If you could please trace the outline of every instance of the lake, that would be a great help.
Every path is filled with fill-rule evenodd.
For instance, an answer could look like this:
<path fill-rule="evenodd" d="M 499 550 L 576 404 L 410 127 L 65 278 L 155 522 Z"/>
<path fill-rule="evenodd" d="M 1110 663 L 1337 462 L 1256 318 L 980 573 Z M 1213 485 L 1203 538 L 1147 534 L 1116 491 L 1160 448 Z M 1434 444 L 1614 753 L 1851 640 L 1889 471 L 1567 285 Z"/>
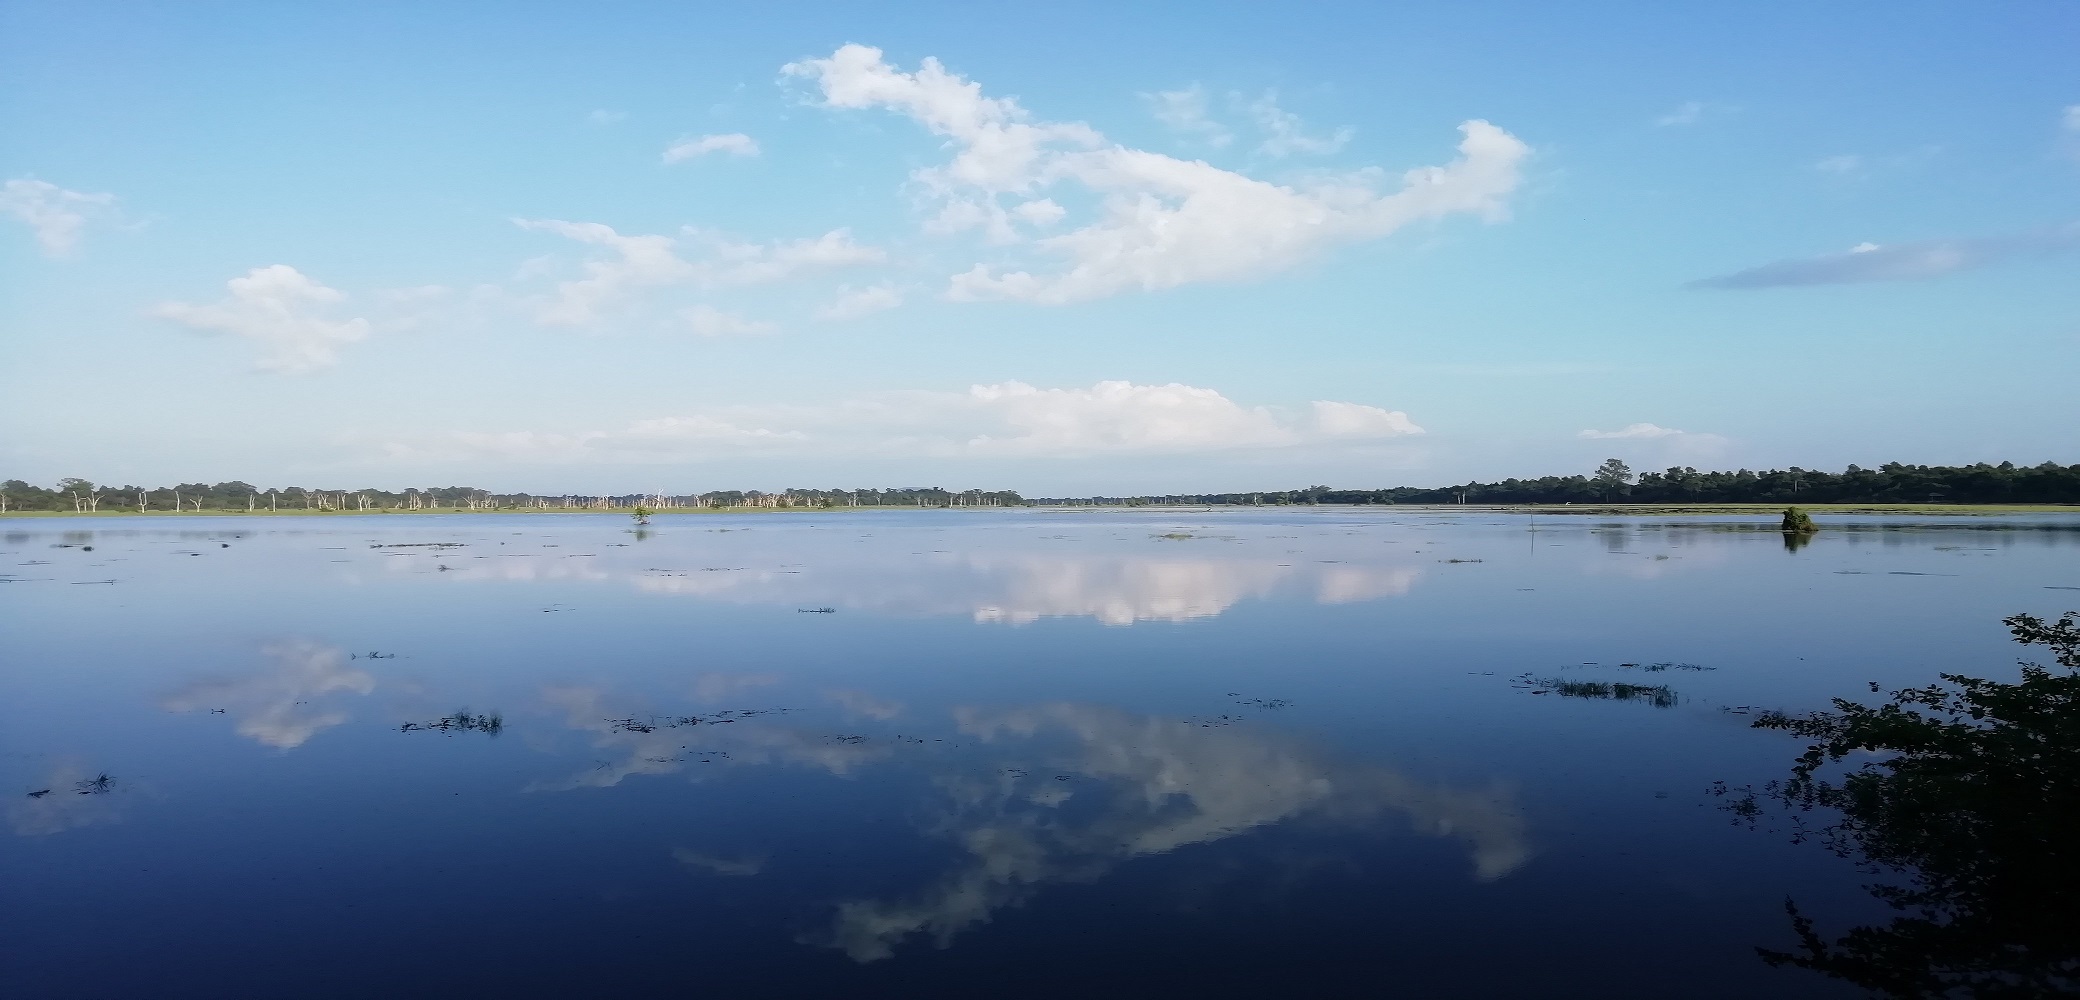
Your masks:
<path fill-rule="evenodd" d="M 1860 993 L 1810 972 L 1764 966 L 1754 948 L 1792 946 L 1786 897 L 1833 934 L 1886 916 L 1849 860 L 1730 811 L 1715 790 L 1782 778 L 1803 743 L 1748 727 L 1759 710 L 1805 711 L 1953 671 L 2010 678 L 2019 655 L 1999 619 L 2080 608 L 2080 520 L 2069 516 L 1827 517 L 1811 544 L 1792 550 L 1769 518 L 1568 516 L 1350 508 L 829 512 L 664 515 L 640 532 L 615 514 L 8 520 L 0 565 L 0 781 L 11 831 L 0 839 L 0 992 L 22 998 L 482 996 L 950 997 L 967 996 L 1849 997 Z"/>

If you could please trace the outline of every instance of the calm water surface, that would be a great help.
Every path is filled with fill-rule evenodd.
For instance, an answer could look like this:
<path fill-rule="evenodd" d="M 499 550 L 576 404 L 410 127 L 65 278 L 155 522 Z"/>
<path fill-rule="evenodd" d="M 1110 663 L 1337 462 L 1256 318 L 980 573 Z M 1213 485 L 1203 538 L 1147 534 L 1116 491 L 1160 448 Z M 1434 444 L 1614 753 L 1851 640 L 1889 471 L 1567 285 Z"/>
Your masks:
<path fill-rule="evenodd" d="M 1781 778 L 1800 745 L 1747 725 L 1758 708 L 1805 710 L 1955 670 L 2008 678 L 2017 654 L 1998 619 L 2080 607 L 2080 520 L 2054 518 L 1840 519 L 1798 552 L 1757 521 L 1508 515 L 1254 509 L 1240 512 L 954 512 L 668 516 L 644 533 L 608 515 L 7 521 L 0 578 L 0 779 L 9 830 L 0 841 L 0 993 L 22 998 L 483 996 L 983 996 L 1830 997 L 1856 995 L 1829 980 L 1760 964 L 1754 946 L 1790 947 L 1786 896 L 1834 932 L 1884 917 L 1852 866 L 1815 846 L 1737 824 L 1709 787 Z M 1562 696 L 1557 680 L 1625 682 L 1662 689 L 1625 700 Z"/>

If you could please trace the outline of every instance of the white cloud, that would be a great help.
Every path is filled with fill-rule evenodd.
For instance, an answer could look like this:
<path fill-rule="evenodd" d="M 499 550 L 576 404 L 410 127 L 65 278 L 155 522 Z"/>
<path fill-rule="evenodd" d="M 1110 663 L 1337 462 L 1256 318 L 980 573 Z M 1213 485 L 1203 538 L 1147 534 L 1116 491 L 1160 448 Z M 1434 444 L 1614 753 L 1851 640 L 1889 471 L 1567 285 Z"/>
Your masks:
<path fill-rule="evenodd" d="M 1215 390 L 1179 384 L 1139 385 L 1124 381 L 1105 381 L 1088 388 L 1040 389 L 1018 382 L 973 387 L 968 391 L 975 409 L 994 419 L 1004 430 L 972 436 L 966 443 L 967 450 L 986 453 L 1070 455 L 1109 452 L 1169 452 L 1293 445 L 1329 437 L 1383 438 L 1422 433 L 1404 414 L 1356 404 L 1321 402 L 1314 404 L 1315 427 L 1287 419 L 1264 407 L 1244 408 Z"/>
<path fill-rule="evenodd" d="M 151 309 L 151 314 L 197 330 L 228 333 L 254 340 L 263 348 L 260 369 L 284 373 L 303 373 L 336 364 L 338 347 L 364 339 L 371 328 L 367 320 L 358 317 L 344 320 L 325 319 L 321 312 L 345 300 L 345 294 L 314 281 L 288 265 L 278 264 L 254 269 L 244 276 L 227 281 L 229 295 L 219 303 L 202 305 L 179 302 L 165 302 Z"/>
<path fill-rule="evenodd" d="M 1328 136 L 1311 136 L 1306 133 L 1301 118 L 1278 107 L 1275 92 L 1268 92 L 1246 106 L 1245 110 L 1267 136 L 1257 148 L 1257 152 L 1280 159 L 1295 154 L 1325 155 L 1340 151 L 1354 134 L 1348 127 Z"/>
<path fill-rule="evenodd" d="M 690 329 L 697 334 L 704 336 L 760 335 L 776 332 L 777 327 L 770 322 L 754 321 L 724 312 L 708 305 L 703 304 L 694 306 L 682 311 L 681 315 Z"/>
<path fill-rule="evenodd" d="M 1405 413 L 1366 405 L 1331 401 L 1315 401 L 1312 405 L 1317 429 L 1321 434 L 1338 437 L 1378 438 L 1422 434 L 1423 430 L 1411 422 Z"/>
<path fill-rule="evenodd" d="M 1383 237 L 1410 223 L 1461 212 L 1501 220 L 1529 147 L 1484 120 L 1465 122 L 1457 162 L 1407 171 L 1392 194 L 1377 191 L 1386 175 L 1374 169 L 1316 178 L 1300 188 L 1276 185 L 1212 166 L 1112 144 L 1086 124 L 1036 121 L 1012 99 L 985 97 L 979 87 L 927 57 L 915 73 L 900 72 L 883 61 L 879 49 L 847 44 L 827 58 L 790 63 L 783 72 L 815 81 L 826 107 L 855 109 L 881 107 L 907 115 L 949 141 L 956 154 L 948 163 L 915 172 L 918 183 L 944 204 L 935 222 L 941 231 L 975 227 L 997 242 L 1022 242 L 1026 238 L 1006 200 L 1026 205 L 1055 184 L 1075 184 L 1099 197 L 1098 218 L 1079 229 L 1032 241 L 1042 253 L 1061 262 L 1054 270 L 998 270 L 982 262 L 952 278 L 946 296 L 958 300 L 1005 298 L 1057 304 L 1209 281 L 1245 281 L 1281 270 L 1333 247 Z"/>
<path fill-rule="evenodd" d="M 1667 127 L 1692 125 L 1701 120 L 1706 110 L 1705 105 L 1697 101 L 1686 101 L 1670 112 L 1656 118 L 1654 122 L 1657 126 Z"/>
<path fill-rule="evenodd" d="M 1202 86 L 1196 83 L 1179 90 L 1144 93 L 1140 95 L 1158 121 L 1174 131 L 1215 148 L 1224 147 L 1232 141 L 1233 135 L 1225 126 L 1210 117 L 1208 95 Z"/>
<path fill-rule="evenodd" d="M 1814 169 L 1839 176 L 1845 176 L 1856 173 L 1862 168 L 1863 162 L 1859 155 L 1845 154 L 1823 158 L 1814 164 Z"/>
<path fill-rule="evenodd" d="M 707 283 L 715 285 L 739 285 L 767 283 L 786 279 L 806 270 L 876 264 L 886 261 L 886 252 L 879 248 L 861 245 L 853 241 L 849 229 L 840 228 L 816 237 L 765 244 L 734 243 L 716 238 L 710 247 L 715 261 L 704 271 Z"/>
<path fill-rule="evenodd" d="M 8 180 L 0 189 L 0 213 L 14 216 L 32 229 L 42 251 L 48 258 L 68 257 L 77 251 L 84 227 L 90 216 L 112 210 L 116 198 L 106 193 L 91 194 L 68 190 L 45 181 L 23 178 Z"/>
<path fill-rule="evenodd" d="M 691 281 L 698 271 L 675 254 L 673 238 L 659 235 L 623 236 L 604 224 L 520 219 L 514 222 L 526 229 L 551 232 L 582 243 L 605 247 L 617 256 L 613 259 L 588 261 L 584 266 L 585 278 L 558 284 L 558 297 L 542 306 L 536 316 L 541 323 L 553 325 L 582 325 L 596 321 L 598 309 L 638 289 Z"/>
<path fill-rule="evenodd" d="M 681 138 L 668 147 L 662 155 L 663 162 L 668 164 L 701 157 L 711 153 L 721 152 L 738 157 L 754 157 L 760 153 L 760 147 L 756 140 L 742 133 L 730 133 Z"/>
<path fill-rule="evenodd" d="M 1684 431 L 1656 426 L 1651 423 L 1636 423 L 1614 431 L 1583 430 L 1578 434 L 1579 438 L 1594 440 L 1656 439 L 1684 435 Z"/>
<path fill-rule="evenodd" d="M 946 457 L 1067 457 L 1106 454 L 1165 454 L 1367 443 L 1423 434 L 1405 413 L 1355 403 L 1317 401 L 1300 416 L 1267 407 L 1244 407 L 1212 389 L 1179 384 L 1143 385 L 1111 380 L 1085 388 L 1040 388 L 1014 381 L 970 387 L 966 392 L 920 391 L 880 393 L 821 406 L 749 407 L 635 422 L 615 431 L 455 433 L 428 443 L 396 443 L 386 447 L 391 458 L 451 461 L 470 456 L 512 460 L 672 462 L 784 449 L 791 453 Z"/>
<path fill-rule="evenodd" d="M 1731 442 L 1721 435 L 1686 431 L 1663 427 L 1650 423 L 1637 423 L 1612 431 L 1583 430 L 1576 436 L 1585 440 L 1643 442 L 1650 452 L 1699 460 L 1715 458 L 1722 454 Z"/>
<path fill-rule="evenodd" d="M 776 282 L 809 270 L 878 263 L 887 259 L 884 250 L 855 243 L 847 229 L 837 229 L 817 237 L 763 244 L 734 242 L 700 230 L 687 230 L 685 234 L 699 238 L 707 254 L 697 261 L 680 256 L 678 238 L 662 235 L 623 235 L 601 223 L 515 219 L 521 228 L 554 233 L 581 243 L 606 248 L 613 256 L 584 263 L 585 277 L 557 284 L 555 294 L 536 300 L 536 320 L 547 325 L 583 326 L 599 322 L 603 313 L 644 290 L 679 285 L 694 285 L 710 288 Z"/>
<path fill-rule="evenodd" d="M 1730 290 L 1907 280 L 1926 280 L 2014 259 L 2052 256 L 2080 251 L 2080 222 L 2046 229 L 1991 237 L 1923 241 L 1885 245 L 1863 242 L 1845 252 L 1781 261 L 1691 283 L 1691 287 Z"/>
<path fill-rule="evenodd" d="M 816 312 L 817 318 L 829 321 L 842 321 L 855 319 L 900 306 L 904 300 L 901 293 L 886 285 L 877 285 L 856 289 L 841 286 L 837 298 L 828 306 Z"/>

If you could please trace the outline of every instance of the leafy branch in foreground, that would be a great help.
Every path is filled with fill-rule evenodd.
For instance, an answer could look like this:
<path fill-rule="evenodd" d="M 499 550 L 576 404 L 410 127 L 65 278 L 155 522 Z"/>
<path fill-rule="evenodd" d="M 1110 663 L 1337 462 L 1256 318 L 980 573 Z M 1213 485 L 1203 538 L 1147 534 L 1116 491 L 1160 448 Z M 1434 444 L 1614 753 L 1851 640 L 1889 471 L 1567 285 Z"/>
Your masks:
<path fill-rule="evenodd" d="M 2025 662 L 2015 684 L 1948 673 L 1938 685 L 1900 690 L 1875 707 L 1837 698 L 1832 711 L 1801 716 L 1769 715 L 1753 723 L 1813 741 L 1785 781 L 1764 793 L 1792 810 L 1829 810 L 1838 816 L 1818 831 L 1832 849 L 1895 881 L 1866 888 L 1901 914 L 1884 926 L 1859 927 L 1830 942 L 1790 900 L 1786 902 L 1800 945 L 1792 952 L 1757 949 L 1768 964 L 1812 969 L 1896 998 L 2021 998 L 2080 994 L 2080 737 L 2080 621 L 2070 612 L 2054 623 L 2024 614 L 2004 620 L 2017 642 L 2049 649 L 2060 670 Z M 1831 778 L 1821 772 L 1853 755 L 1879 756 Z M 1756 809 L 1753 797 L 1732 807 L 1737 814 Z"/>

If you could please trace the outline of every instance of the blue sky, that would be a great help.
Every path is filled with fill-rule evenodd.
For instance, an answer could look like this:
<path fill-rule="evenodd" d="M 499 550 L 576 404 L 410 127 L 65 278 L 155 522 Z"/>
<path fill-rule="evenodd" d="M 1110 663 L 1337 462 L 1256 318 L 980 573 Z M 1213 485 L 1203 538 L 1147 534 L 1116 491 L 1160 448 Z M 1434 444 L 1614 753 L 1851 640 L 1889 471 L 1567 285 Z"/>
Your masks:
<path fill-rule="evenodd" d="M 1584 471 L 1609 454 L 1654 468 L 2080 460 L 2080 7 L 2046 4 L 1121 6 L 793 5 L 744 11 L 694 4 L 0 4 L 0 330 L 5 337 L 0 477 L 400 486 L 457 483 L 547 492 L 927 484 L 1051 494 L 1419 484 Z"/>

